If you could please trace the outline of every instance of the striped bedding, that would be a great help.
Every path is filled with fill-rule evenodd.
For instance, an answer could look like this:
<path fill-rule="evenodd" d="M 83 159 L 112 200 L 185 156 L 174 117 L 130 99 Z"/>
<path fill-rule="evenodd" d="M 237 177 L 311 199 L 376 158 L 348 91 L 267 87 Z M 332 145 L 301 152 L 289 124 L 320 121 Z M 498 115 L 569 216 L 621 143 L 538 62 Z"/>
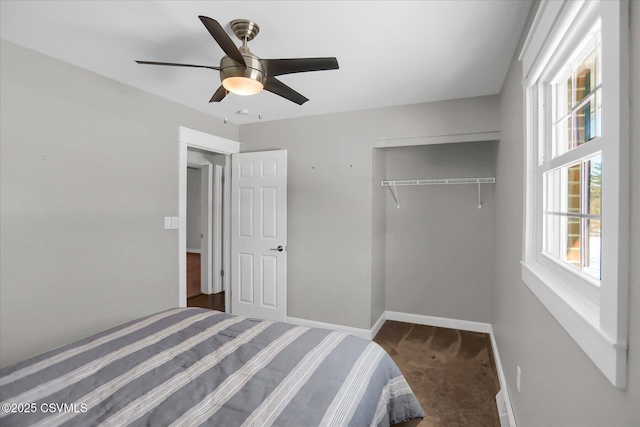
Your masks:
<path fill-rule="evenodd" d="M 422 408 L 395 364 L 382 348 L 375 343 L 340 332 L 235 316 L 211 310 L 192 308 L 170 310 L 140 319 L 4 369 L 0 370 L 0 425 L 75 426 L 183 426 L 200 425 L 221 426 L 382 426 L 424 417 Z"/>

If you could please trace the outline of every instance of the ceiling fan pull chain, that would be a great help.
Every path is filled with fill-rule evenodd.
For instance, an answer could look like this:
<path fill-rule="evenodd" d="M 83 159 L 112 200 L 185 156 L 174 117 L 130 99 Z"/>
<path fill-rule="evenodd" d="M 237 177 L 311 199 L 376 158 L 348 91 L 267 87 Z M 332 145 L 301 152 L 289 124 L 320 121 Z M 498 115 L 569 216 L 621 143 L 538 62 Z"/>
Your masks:
<path fill-rule="evenodd" d="M 228 122 L 228 91 L 225 90 L 225 109 L 224 124 L 227 124 Z"/>
<path fill-rule="evenodd" d="M 258 116 L 259 120 L 262 120 L 262 92 L 260 92 L 259 97 L 259 114 Z"/>

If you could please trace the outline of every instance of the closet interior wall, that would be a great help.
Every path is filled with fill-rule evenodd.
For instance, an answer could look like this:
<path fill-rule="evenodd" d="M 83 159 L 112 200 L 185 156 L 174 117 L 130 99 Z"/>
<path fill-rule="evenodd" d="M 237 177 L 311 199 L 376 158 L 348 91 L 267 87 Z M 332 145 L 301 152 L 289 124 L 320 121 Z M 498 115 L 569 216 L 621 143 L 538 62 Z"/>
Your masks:
<path fill-rule="evenodd" d="M 401 208 L 397 208 L 395 201 L 386 186 L 378 189 L 384 198 L 384 224 L 373 224 L 380 230 L 385 230 L 384 254 L 385 310 L 447 318 L 484 322 L 491 322 L 493 278 L 493 246 L 494 184 L 482 184 L 482 209 L 478 209 L 478 185 L 401 186 L 397 188 Z M 462 143 L 376 149 L 385 152 L 373 157 L 378 160 L 373 169 L 386 180 L 495 177 L 495 155 L 498 142 L 470 142 Z"/>

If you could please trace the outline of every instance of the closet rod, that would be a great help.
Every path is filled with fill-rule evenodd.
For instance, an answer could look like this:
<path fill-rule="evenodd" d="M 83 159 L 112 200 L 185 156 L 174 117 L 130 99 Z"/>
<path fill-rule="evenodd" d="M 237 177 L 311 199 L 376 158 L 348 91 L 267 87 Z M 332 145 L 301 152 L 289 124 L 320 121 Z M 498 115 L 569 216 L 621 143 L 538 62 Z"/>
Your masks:
<path fill-rule="evenodd" d="M 384 187 L 406 185 L 430 185 L 453 184 L 474 184 L 495 183 L 495 177 L 489 177 L 487 178 L 457 178 L 435 179 L 404 180 L 385 180 L 381 181 L 381 185 Z"/>
<path fill-rule="evenodd" d="M 389 180 L 381 181 L 381 186 L 385 187 L 389 187 L 390 191 L 396 202 L 397 209 L 400 209 L 399 199 L 396 186 L 409 185 L 432 185 L 455 184 L 478 184 L 478 209 L 482 208 L 481 194 L 480 189 L 480 184 L 488 184 L 495 183 L 495 177 L 488 177 L 486 178 L 457 178 L 435 179 L 409 180 Z"/>

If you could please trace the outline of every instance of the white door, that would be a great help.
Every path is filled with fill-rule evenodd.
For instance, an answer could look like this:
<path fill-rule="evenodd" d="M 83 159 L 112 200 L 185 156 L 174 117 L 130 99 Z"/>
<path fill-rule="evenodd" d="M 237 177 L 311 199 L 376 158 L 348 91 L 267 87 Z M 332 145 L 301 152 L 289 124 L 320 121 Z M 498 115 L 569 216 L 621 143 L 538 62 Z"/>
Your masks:
<path fill-rule="evenodd" d="M 223 248 L 222 244 L 223 238 L 223 224 L 222 220 L 223 216 L 223 173 L 224 167 L 220 165 L 213 165 L 213 209 L 211 214 L 212 218 L 212 293 L 218 293 L 224 290 L 223 279 L 221 275 L 223 268 Z"/>
<path fill-rule="evenodd" d="M 280 321 L 286 321 L 287 223 L 287 150 L 232 154 L 231 249 L 231 269 L 232 313 L 245 316 Z"/>
<path fill-rule="evenodd" d="M 200 217 L 201 231 L 201 294 L 212 294 L 212 220 L 211 216 L 212 208 L 212 183 L 213 169 L 211 163 L 200 167 L 201 179 L 201 213 Z"/>
<path fill-rule="evenodd" d="M 223 197 L 223 181 L 224 169 L 222 165 L 214 164 L 201 154 L 200 156 L 187 154 L 191 156 L 187 164 L 190 167 L 198 167 L 200 174 L 200 228 L 201 276 L 200 281 L 202 294 L 211 294 L 218 293 L 224 290 L 224 280 L 221 274 L 224 269 L 223 264 Z"/>

